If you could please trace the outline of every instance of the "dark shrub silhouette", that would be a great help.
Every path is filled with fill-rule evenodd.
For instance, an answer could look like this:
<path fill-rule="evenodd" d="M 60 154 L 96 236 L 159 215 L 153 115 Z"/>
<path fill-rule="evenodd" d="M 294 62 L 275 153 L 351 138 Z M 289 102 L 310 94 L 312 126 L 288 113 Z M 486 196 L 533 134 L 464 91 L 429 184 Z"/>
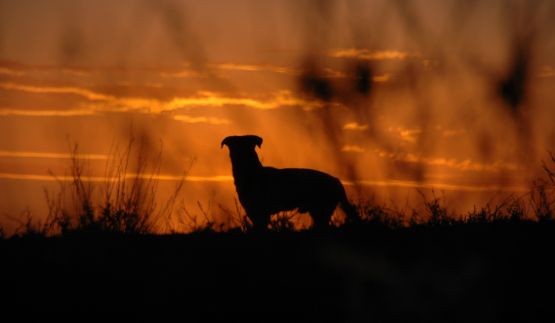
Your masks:
<path fill-rule="evenodd" d="M 263 167 L 255 150 L 255 146 L 261 147 L 262 138 L 253 135 L 245 136 L 229 136 L 222 141 L 221 146 L 225 145 L 229 148 L 235 184 L 239 199 L 255 229 L 266 229 L 271 215 L 279 212 L 297 209 L 300 212 L 309 212 L 314 222 L 314 226 L 320 228 L 327 225 L 338 203 L 346 214 L 349 222 L 357 218 L 356 209 L 348 200 L 344 188 L 338 179 L 326 173 L 310 169 L 299 169 L 293 168 L 279 169 L 271 167 Z"/>

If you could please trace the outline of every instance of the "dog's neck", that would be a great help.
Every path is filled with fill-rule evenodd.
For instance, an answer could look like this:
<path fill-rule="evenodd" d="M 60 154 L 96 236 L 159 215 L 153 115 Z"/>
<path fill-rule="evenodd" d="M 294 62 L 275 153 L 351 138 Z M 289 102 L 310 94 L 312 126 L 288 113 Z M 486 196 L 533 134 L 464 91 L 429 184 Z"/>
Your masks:
<path fill-rule="evenodd" d="M 236 181 L 241 178 L 250 174 L 256 173 L 257 170 L 262 169 L 262 165 L 255 150 L 246 152 L 232 151 L 230 153 L 230 159 L 231 159 L 233 175 Z"/>

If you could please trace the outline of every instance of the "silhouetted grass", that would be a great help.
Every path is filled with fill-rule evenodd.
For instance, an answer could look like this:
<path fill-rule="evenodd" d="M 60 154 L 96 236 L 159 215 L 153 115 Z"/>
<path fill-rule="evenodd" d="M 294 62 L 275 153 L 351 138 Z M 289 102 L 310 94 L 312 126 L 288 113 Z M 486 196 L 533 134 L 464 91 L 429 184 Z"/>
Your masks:
<path fill-rule="evenodd" d="M 185 181 L 178 182 L 170 197 L 161 205 L 157 206 L 157 179 L 160 169 L 160 153 L 150 160 L 139 145 L 134 164 L 132 154 L 135 142 L 130 140 L 125 150 L 114 149 L 114 156 L 106 164 L 105 181 L 95 187 L 86 174 L 87 170 L 84 161 L 77 158 L 77 145 L 73 146 L 70 164 L 71 182 L 59 180 L 59 190 L 55 193 L 45 191 L 48 213 L 45 221 L 37 221 L 27 210 L 14 220 L 19 223 L 14 235 L 21 237 L 42 237 L 83 233 L 151 234 L 165 232 L 172 234 L 222 232 L 232 230 L 247 233 L 252 224 L 236 199 L 235 209 L 231 210 L 220 205 L 217 211 L 212 210 L 211 203 L 206 207 L 197 201 L 198 211 L 194 213 L 182 206 L 176 208 Z M 381 205 L 372 200 L 359 199 L 355 204 L 360 218 L 347 226 L 372 225 L 394 230 L 409 227 L 429 227 L 442 228 L 461 225 L 484 225 L 501 222 L 550 222 L 554 220 L 555 191 L 555 174 L 547 163 L 542 163 L 546 175 L 533 181 L 529 192 L 521 196 L 510 195 L 501 201 L 475 208 L 466 214 L 456 214 L 448 209 L 445 200 L 432 193 L 431 199 L 421 192 L 422 207 L 401 210 Z M 299 231 L 298 212 L 281 212 L 271 217 L 269 230 L 275 232 Z M 0 238 L 7 238 L 5 231 L 0 229 Z M 220 212 L 219 220 L 214 219 L 213 212 Z M 335 226 L 342 226 L 342 220 L 334 222 Z M 550 154 L 551 162 L 555 165 L 555 157 Z"/>
<path fill-rule="evenodd" d="M 36 312 L 125 312 L 132 316 L 171 314 L 185 315 L 190 320 L 194 321 L 215 315 L 225 315 L 225 319 L 238 319 L 253 315 L 268 320 L 311 322 L 315 321 L 444 322 L 484 322 L 503 321 L 512 316 L 535 321 L 551 309 L 554 265 L 550 258 L 555 236 L 553 222 L 499 221 L 473 224 L 464 221 L 430 225 L 425 223 L 392 228 L 377 220 L 350 224 L 324 231 L 307 230 L 296 232 L 275 230 L 264 233 L 254 232 L 246 234 L 237 229 L 217 233 L 203 226 L 191 234 L 141 235 L 106 234 L 86 235 L 73 234 L 45 239 L 8 239 L 0 243 L 3 262 L 0 283 L 8 298 L 4 303 L 4 313 L 15 311 Z"/>
<path fill-rule="evenodd" d="M 295 211 L 284 212 L 280 212 L 272 217 L 270 221 L 269 228 L 271 231 L 278 232 L 291 232 L 297 230 L 293 221 L 294 217 L 298 215 Z"/>
<path fill-rule="evenodd" d="M 153 157 L 149 156 L 144 145 L 131 139 L 123 150 L 114 147 L 105 166 L 104 181 L 94 184 L 89 174 L 86 162 L 78 158 L 78 145 L 72 146 L 69 171 L 72 180 L 67 181 L 52 174 L 58 183 L 58 190 L 54 192 L 45 190 L 45 196 L 48 208 L 47 218 L 43 221 L 35 220 L 27 210 L 17 220 L 20 224 L 15 233 L 16 236 L 49 236 L 58 235 L 108 233 L 127 234 L 149 234 L 157 232 L 157 228 L 170 218 L 179 199 L 184 183 L 184 178 L 176 184 L 172 193 L 161 205 L 157 205 L 158 174 L 160 174 L 161 150 Z"/>
<path fill-rule="evenodd" d="M 15 235 L 28 237 L 32 238 L 41 237 L 47 237 L 47 236 L 51 230 L 53 223 L 49 221 L 42 221 L 34 219 L 30 211 L 26 210 L 21 213 L 19 218 L 15 219 L 19 225 L 15 231 Z"/>

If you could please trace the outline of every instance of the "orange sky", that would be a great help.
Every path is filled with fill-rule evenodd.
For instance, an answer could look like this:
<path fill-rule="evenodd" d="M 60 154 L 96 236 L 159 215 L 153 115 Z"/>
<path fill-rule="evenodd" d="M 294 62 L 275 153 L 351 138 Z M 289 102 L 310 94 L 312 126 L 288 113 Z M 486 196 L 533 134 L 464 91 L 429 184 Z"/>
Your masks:
<path fill-rule="evenodd" d="M 541 173 L 541 163 L 555 147 L 555 46 L 554 25 L 555 5 L 550 1 L 501 1 L 497 2 L 439 1 L 151 1 L 16 1 L 0 0 L 0 213 L 16 216 L 28 206 L 36 215 L 44 211 L 43 187 L 56 187 L 49 172 L 62 176 L 68 165 L 69 142 L 79 143 L 81 157 L 90 163 L 90 179 L 101 178 L 112 147 L 127 142 L 132 127 L 133 136 L 146 138 L 154 152 L 163 142 L 161 195 L 188 168 L 185 202 L 230 205 L 234 197 L 228 154 L 218 146 L 223 137 L 233 134 L 257 134 L 265 139 L 260 154 L 264 164 L 280 167 L 309 167 L 331 172 L 367 195 L 375 194 L 384 200 L 405 203 L 417 188 L 448 192 L 454 208 L 466 209 L 483 202 L 500 191 L 522 193 L 534 177 Z"/>

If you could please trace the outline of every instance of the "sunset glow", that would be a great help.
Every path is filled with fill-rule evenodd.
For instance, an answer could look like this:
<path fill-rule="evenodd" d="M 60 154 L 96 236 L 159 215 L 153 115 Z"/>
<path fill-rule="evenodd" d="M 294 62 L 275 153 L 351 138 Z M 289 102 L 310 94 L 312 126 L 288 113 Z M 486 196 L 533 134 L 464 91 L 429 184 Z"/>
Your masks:
<path fill-rule="evenodd" d="M 221 1 L 7 1 L 0 1 L 0 192 L 0 213 L 16 215 L 27 207 L 40 216 L 47 207 L 41 196 L 46 182 L 72 181 L 67 171 L 72 155 L 87 165 L 86 182 L 100 183 L 107 181 L 106 163 L 114 158 L 114 147 L 124 147 L 131 137 L 143 140 L 145 156 L 160 156 L 160 172 L 141 176 L 159 179 L 162 187 L 184 179 L 189 188 L 184 204 L 193 206 L 199 201 L 233 207 L 235 196 L 228 153 L 219 146 L 225 135 L 256 134 L 265 139 L 258 152 L 263 164 L 278 167 L 305 167 L 330 172 L 347 184 L 350 195 L 376 196 L 386 202 L 411 200 L 417 189 L 448 193 L 458 210 L 467 210 L 497 195 L 525 192 L 555 148 L 555 65 L 554 2 L 538 1 L 531 5 L 524 1 L 493 2 L 439 1 Z M 126 179 L 137 178 L 132 168 L 124 174 Z M 70 153 L 74 142 L 80 147 L 76 156 Z"/>

